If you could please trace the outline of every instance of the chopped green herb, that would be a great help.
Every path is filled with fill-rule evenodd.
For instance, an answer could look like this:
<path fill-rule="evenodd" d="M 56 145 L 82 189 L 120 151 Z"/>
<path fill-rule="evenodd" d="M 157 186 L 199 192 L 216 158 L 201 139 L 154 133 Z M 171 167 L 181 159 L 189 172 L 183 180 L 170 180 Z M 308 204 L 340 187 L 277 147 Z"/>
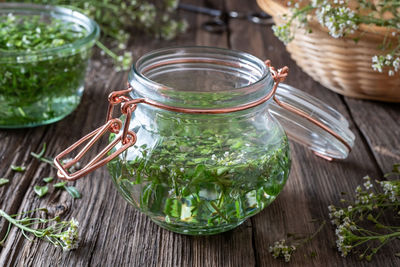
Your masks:
<path fill-rule="evenodd" d="M 52 177 L 45 177 L 47 178 L 43 178 L 43 181 L 47 183 L 48 183 L 52 182 L 54 178 Z"/>
<path fill-rule="evenodd" d="M 66 188 L 65 186 L 66 191 L 74 198 L 81 198 L 81 194 L 80 193 L 75 187 L 71 186 L 67 186 Z"/>
<path fill-rule="evenodd" d="M 53 185 L 54 188 L 61 188 L 62 189 L 66 187 L 64 186 L 68 183 L 66 182 L 60 182 Z"/>
<path fill-rule="evenodd" d="M 80 102 L 82 87 L 85 75 L 85 71 L 90 53 L 90 47 L 77 50 L 63 50 L 53 55 L 35 55 L 34 52 L 55 48 L 65 45 L 71 44 L 77 40 L 82 39 L 87 33 L 86 29 L 80 28 L 77 24 L 56 19 L 47 20 L 40 16 L 21 16 L 12 14 L 7 16 L 0 16 L 0 53 L 12 51 L 17 52 L 21 51 L 28 52 L 33 52 L 31 57 L 20 56 L 16 59 L 4 57 L 0 60 L 0 73 L 2 73 L 0 80 L 0 127 L 18 127 L 26 125 L 35 125 L 55 120 L 72 112 Z"/>
<path fill-rule="evenodd" d="M 48 192 L 48 187 L 47 185 L 45 186 L 34 186 L 34 191 L 39 197 L 40 198 L 47 194 Z"/>
<path fill-rule="evenodd" d="M 19 166 L 11 165 L 11 169 L 14 171 L 19 172 L 23 172 L 27 169 L 26 168 L 25 166 Z"/>
<path fill-rule="evenodd" d="M 0 186 L 2 186 L 8 183 L 9 183 L 9 179 L 5 178 L 0 178 Z"/>
<path fill-rule="evenodd" d="M 155 222 L 170 230 L 187 234 L 216 233 L 235 227 L 249 217 L 259 212 L 276 198 L 283 187 L 288 176 L 290 163 L 287 139 L 278 127 L 265 131 L 259 131 L 253 124 L 237 125 L 234 121 L 216 123 L 212 122 L 212 127 L 206 123 L 174 118 L 169 119 L 160 115 L 157 119 L 157 132 L 148 131 L 146 127 L 140 128 L 138 135 L 138 144 L 143 134 L 146 144 L 133 146 L 109 163 L 108 167 L 114 182 L 121 193 L 129 202 L 151 217 Z M 153 140 L 148 136 L 154 136 L 158 139 Z"/>
<path fill-rule="evenodd" d="M 51 165 L 51 166 L 55 168 L 55 166 L 53 162 L 53 159 L 46 157 L 44 157 L 44 154 L 46 150 L 46 143 L 44 143 L 42 147 L 42 149 L 39 154 L 32 152 L 30 153 L 33 157 L 45 163 L 47 163 Z"/>
<path fill-rule="evenodd" d="M 33 152 L 31 152 L 31 155 L 36 158 L 39 159 L 43 157 L 46 150 L 47 145 L 48 144 L 44 143 L 43 144 L 41 151 L 37 154 Z"/>

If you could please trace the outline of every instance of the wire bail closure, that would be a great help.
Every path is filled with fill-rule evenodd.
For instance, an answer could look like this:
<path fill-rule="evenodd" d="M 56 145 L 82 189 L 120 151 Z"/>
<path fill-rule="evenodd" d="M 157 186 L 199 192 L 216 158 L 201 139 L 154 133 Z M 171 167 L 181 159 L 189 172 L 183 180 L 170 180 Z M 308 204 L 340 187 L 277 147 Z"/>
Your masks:
<path fill-rule="evenodd" d="M 132 99 L 126 95 L 134 89 L 128 84 L 128 88 L 124 90 L 112 92 L 108 97 L 109 105 L 105 124 L 82 138 L 64 151 L 55 157 L 54 162 L 58 170 L 57 174 L 61 180 L 74 181 L 84 176 L 90 172 L 108 163 L 131 146 L 135 144 L 137 139 L 136 133 L 129 131 L 129 127 L 132 114 L 135 110 L 138 104 L 142 103 L 166 110 L 183 113 L 194 114 L 220 114 L 240 111 L 257 106 L 273 98 L 276 103 L 283 108 L 303 117 L 331 134 L 346 146 L 350 151 L 351 147 L 340 135 L 322 123 L 302 111 L 291 105 L 282 102 L 276 97 L 275 93 L 280 82 L 282 82 L 286 79 L 289 70 L 286 66 L 277 70 L 271 66 L 271 63 L 268 59 L 265 63 L 269 70 L 275 82 L 273 87 L 269 94 L 258 100 L 240 106 L 217 109 L 193 109 L 170 106 L 145 98 L 140 98 Z M 114 133 L 118 136 L 109 144 L 95 157 L 81 169 L 72 174 L 67 170 L 72 166 L 79 161 L 98 140 L 108 132 Z M 83 149 L 71 160 L 64 164 L 61 162 L 63 158 L 85 142 L 87 142 Z M 126 117 L 124 125 L 119 118 L 113 118 L 114 106 L 121 103 L 121 111 Z M 105 155 L 111 152 L 119 142 L 123 145 L 107 156 Z M 332 158 L 313 152 L 323 158 L 330 161 Z"/>

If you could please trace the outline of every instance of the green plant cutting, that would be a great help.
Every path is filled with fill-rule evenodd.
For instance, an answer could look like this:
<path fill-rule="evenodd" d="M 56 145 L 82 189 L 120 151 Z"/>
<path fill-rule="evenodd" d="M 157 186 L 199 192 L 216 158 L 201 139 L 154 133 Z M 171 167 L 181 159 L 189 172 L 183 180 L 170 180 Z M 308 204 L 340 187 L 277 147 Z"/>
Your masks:
<path fill-rule="evenodd" d="M 78 229 L 79 223 L 73 218 L 68 221 L 63 221 L 57 216 L 49 219 L 38 217 L 28 217 L 35 212 L 41 212 L 48 213 L 47 208 L 41 208 L 14 215 L 10 215 L 0 209 L 0 217 L 1 217 L 9 222 L 8 228 L 3 240 L 0 241 L 0 245 L 3 245 L 9 234 L 12 226 L 17 227 L 28 240 L 33 241 L 28 235 L 32 235 L 36 237 L 47 241 L 51 243 L 56 247 L 60 247 L 65 251 L 69 251 L 77 248 L 79 244 L 79 236 Z M 23 218 L 17 218 L 23 216 Z"/>
<path fill-rule="evenodd" d="M 319 0 L 303 1 L 299 1 L 287 1 L 288 6 L 291 7 L 290 12 L 283 17 L 287 23 L 279 25 L 273 26 L 273 30 L 276 36 L 286 44 L 294 39 L 293 27 L 301 28 L 305 29 L 305 33 L 310 33 L 311 29 L 308 26 L 308 22 L 316 20 L 323 27 L 327 28 L 330 35 L 334 38 L 340 38 L 346 36 L 351 36 L 356 43 L 363 37 L 363 33 L 358 30 L 361 24 L 380 26 L 388 29 L 387 35 L 378 49 L 387 54 L 376 55 L 372 57 L 372 68 L 376 71 L 382 72 L 386 69 L 390 77 L 400 70 L 400 38 L 399 31 L 400 27 L 399 4 L 398 0 L 373 1 L 365 0 Z M 390 35 L 396 36 L 396 42 L 391 41 L 392 38 L 386 38 Z"/>

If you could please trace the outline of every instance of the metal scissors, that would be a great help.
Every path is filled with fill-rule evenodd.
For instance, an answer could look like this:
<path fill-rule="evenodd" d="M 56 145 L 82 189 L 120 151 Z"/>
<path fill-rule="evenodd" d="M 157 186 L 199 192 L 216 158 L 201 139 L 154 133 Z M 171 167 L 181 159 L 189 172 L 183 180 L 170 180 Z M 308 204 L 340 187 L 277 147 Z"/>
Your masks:
<path fill-rule="evenodd" d="M 262 12 L 246 12 L 248 13 L 233 11 L 226 11 L 205 7 L 188 4 L 181 3 L 178 5 L 178 9 L 179 9 L 191 12 L 203 14 L 208 15 L 213 17 L 213 19 L 202 24 L 202 28 L 208 32 L 217 33 L 221 33 L 227 30 L 228 19 L 243 19 L 255 24 L 267 25 L 271 25 L 274 23 L 272 18 L 269 14 Z"/>

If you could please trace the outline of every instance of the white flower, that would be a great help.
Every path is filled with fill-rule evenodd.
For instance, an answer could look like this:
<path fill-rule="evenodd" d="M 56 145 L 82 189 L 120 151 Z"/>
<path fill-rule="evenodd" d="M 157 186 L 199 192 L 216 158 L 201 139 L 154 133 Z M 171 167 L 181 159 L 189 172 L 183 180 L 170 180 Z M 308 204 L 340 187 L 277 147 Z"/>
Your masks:
<path fill-rule="evenodd" d="M 67 230 L 61 233 L 60 240 L 62 241 L 60 245 L 64 251 L 67 251 L 75 249 L 78 247 L 79 239 L 78 229 L 79 223 L 73 218 L 69 221 L 70 224 Z"/>
<path fill-rule="evenodd" d="M 363 184 L 367 191 L 368 190 L 370 189 L 374 186 L 372 184 L 369 180 L 367 181 Z"/>
<path fill-rule="evenodd" d="M 350 213 L 353 209 L 354 208 L 350 205 L 351 206 L 347 206 L 349 207 L 347 208 Z"/>

